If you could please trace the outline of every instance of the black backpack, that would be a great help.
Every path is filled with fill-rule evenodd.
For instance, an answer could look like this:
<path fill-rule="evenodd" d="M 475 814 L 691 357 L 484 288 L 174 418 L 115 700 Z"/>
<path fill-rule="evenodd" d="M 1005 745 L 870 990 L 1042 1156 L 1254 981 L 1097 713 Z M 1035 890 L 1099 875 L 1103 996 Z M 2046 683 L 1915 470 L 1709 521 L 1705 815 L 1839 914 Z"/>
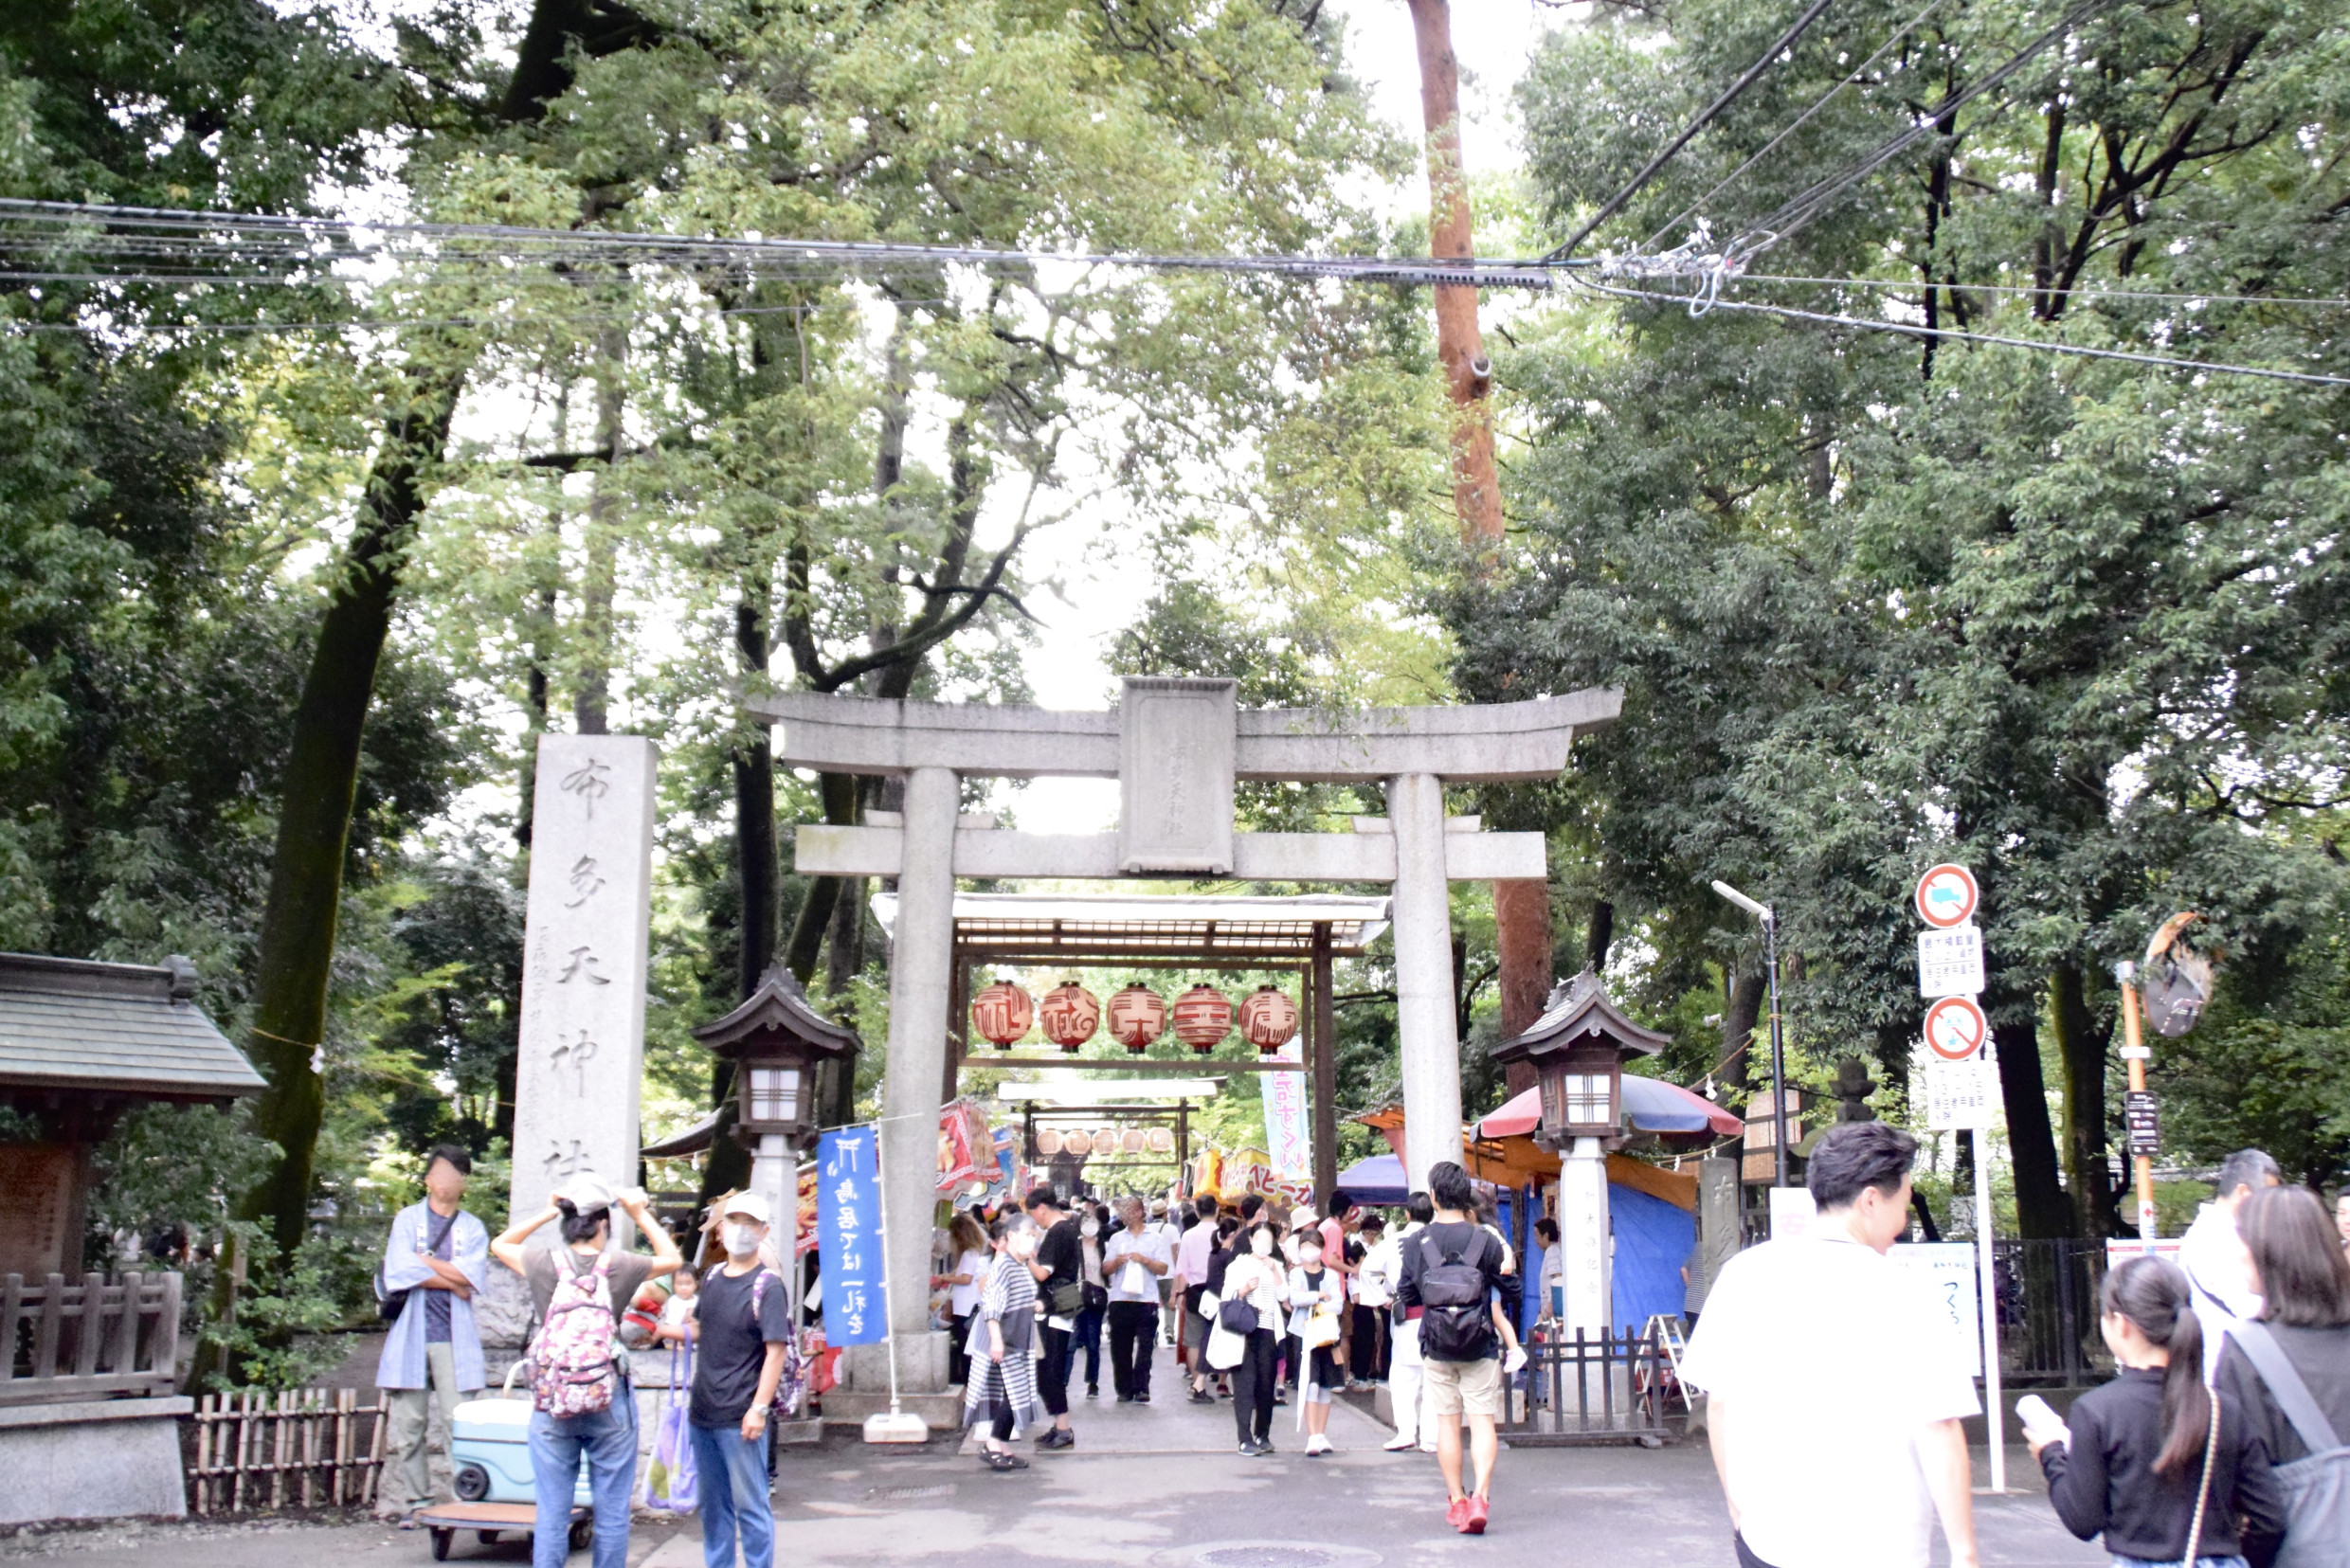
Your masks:
<path fill-rule="evenodd" d="M 1483 1357 L 1493 1342 L 1493 1328 L 1490 1307 L 1490 1289 L 1482 1268 L 1490 1236 L 1477 1227 L 1462 1251 L 1450 1254 L 1439 1253 L 1433 1235 L 1423 1235 L 1419 1295 L 1423 1311 L 1419 1323 L 1420 1353 L 1423 1359 L 1446 1361 L 1472 1361 Z"/>

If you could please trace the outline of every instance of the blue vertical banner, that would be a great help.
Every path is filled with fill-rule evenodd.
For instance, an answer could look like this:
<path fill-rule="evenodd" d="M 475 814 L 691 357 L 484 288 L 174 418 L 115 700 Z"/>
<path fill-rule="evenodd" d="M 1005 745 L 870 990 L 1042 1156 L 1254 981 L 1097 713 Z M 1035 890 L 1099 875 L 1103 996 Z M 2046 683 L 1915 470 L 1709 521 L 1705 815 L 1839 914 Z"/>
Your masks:
<path fill-rule="evenodd" d="M 818 1142 L 818 1229 L 823 1326 L 828 1346 L 881 1343 L 888 1333 L 883 1293 L 884 1263 L 878 1234 L 880 1215 L 877 1127 L 867 1125 L 822 1132 Z"/>

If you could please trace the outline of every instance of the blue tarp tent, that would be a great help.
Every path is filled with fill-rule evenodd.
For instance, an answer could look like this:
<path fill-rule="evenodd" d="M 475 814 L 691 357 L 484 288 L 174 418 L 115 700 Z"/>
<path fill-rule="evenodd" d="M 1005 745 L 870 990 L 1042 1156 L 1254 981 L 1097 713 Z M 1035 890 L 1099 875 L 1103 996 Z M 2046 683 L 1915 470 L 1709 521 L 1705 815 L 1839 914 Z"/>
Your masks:
<path fill-rule="evenodd" d="M 1653 1314 L 1679 1314 L 1685 1307 L 1685 1287 L 1679 1273 L 1696 1240 L 1694 1217 L 1672 1202 L 1612 1181 L 1609 1186 L 1610 1216 L 1615 1236 L 1612 1280 L 1613 1316 L 1618 1331 L 1638 1331 Z"/>
<path fill-rule="evenodd" d="M 1610 1217 L 1615 1237 L 1613 1268 L 1613 1316 L 1619 1330 L 1638 1331 L 1654 1314 L 1679 1314 L 1685 1307 L 1685 1289 L 1679 1273 L 1695 1243 L 1694 1216 L 1671 1202 L 1619 1183 L 1609 1183 Z M 1363 1205 L 1399 1206 L 1408 1195 L 1401 1162 L 1390 1153 L 1361 1160 L 1340 1175 L 1337 1188 Z"/>

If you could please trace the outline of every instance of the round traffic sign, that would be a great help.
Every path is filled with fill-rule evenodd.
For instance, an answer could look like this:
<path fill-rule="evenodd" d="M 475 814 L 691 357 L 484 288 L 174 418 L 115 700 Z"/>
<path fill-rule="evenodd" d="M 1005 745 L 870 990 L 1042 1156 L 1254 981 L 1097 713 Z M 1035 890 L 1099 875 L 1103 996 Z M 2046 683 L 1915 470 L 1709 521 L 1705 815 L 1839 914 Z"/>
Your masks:
<path fill-rule="evenodd" d="M 1950 928 L 1968 922 L 1980 901 L 1978 884 L 1966 867 L 1954 863 L 1943 863 L 1930 868 L 1921 878 L 1914 892 L 1914 904 L 1922 919 L 1937 928 Z"/>
<path fill-rule="evenodd" d="M 1977 1056 L 1988 1039 L 1989 1028 L 1985 1016 L 1971 997 L 1954 996 L 1938 1000 L 1926 1013 L 1924 1025 L 1926 1043 L 1938 1057 L 1955 1062 Z"/>

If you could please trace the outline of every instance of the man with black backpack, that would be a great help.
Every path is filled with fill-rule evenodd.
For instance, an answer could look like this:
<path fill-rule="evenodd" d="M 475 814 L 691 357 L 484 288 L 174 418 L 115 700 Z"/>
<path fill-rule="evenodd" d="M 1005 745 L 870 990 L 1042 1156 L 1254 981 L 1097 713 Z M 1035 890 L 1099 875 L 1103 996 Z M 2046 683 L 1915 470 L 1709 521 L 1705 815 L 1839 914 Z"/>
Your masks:
<path fill-rule="evenodd" d="M 1517 1317 L 1519 1289 L 1515 1276 L 1503 1273 L 1504 1249 L 1474 1218 L 1474 1191 L 1469 1173 L 1458 1163 L 1444 1161 L 1431 1168 L 1428 1183 L 1436 1218 L 1406 1241 L 1396 1300 L 1400 1314 L 1416 1309 L 1424 1385 L 1420 1418 L 1435 1425 L 1438 1459 L 1449 1491 L 1447 1522 L 1462 1534 L 1483 1534 L 1490 1517 L 1490 1487 L 1498 1447 L 1497 1424 L 1503 1400 L 1502 1344 L 1492 1307 L 1497 1294 L 1508 1316 Z M 1473 1429 L 1474 1491 L 1463 1490 L 1460 1426 L 1465 1415 Z"/>

